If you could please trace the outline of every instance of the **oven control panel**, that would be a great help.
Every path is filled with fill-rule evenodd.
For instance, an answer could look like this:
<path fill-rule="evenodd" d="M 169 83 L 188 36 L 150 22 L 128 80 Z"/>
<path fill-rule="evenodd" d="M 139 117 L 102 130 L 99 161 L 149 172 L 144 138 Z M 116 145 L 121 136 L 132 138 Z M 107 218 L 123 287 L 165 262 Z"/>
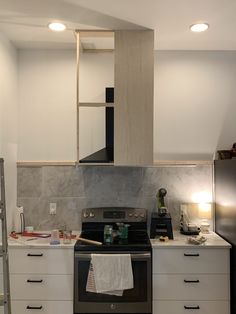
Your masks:
<path fill-rule="evenodd" d="M 104 207 L 102 208 L 89 208 L 83 209 L 82 214 L 82 222 L 87 222 L 91 221 L 96 222 L 146 222 L 147 220 L 147 209 L 140 208 L 120 207 Z"/>

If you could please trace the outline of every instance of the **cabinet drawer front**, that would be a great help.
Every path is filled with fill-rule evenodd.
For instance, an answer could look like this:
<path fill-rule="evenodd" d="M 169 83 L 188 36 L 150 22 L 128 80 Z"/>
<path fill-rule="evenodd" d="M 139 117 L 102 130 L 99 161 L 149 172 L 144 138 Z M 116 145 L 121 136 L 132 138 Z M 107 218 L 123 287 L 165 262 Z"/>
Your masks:
<path fill-rule="evenodd" d="M 230 314 L 230 309 L 229 302 L 227 301 L 198 301 L 194 302 L 184 301 L 154 301 L 153 304 L 153 314 L 194 314 Z"/>
<path fill-rule="evenodd" d="M 219 275 L 211 275 L 188 274 L 184 275 L 153 275 L 153 299 L 156 300 L 229 300 L 229 279 L 228 275 L 221 274 Z"/>
<path fill-rule="evenodd" d="M 31 301 L 13 301 L 12 304 L 12 314 L 73 314 L 73 302 L 71 301 L 35 301 L 29 300 Z"/>
<path fill-rule="evenodd" d="M 11 296 L 13 300 L 73 300 L 73 275 L 46 275 L 24 274 L 13 274 L 10 276 L 11 282 Z"/>
<path fill-rule="evenodd" d="M 229 273 L 229 249 L 207 249 L 203 248 L 197 249 L 171 249 L 153 249 L 153 273 L 207 273 Z"/>
<path fill-rule="evenodd" d="M 18 273 L 53 274 L 73 274 L 73 264 L 74 254 L 73 249 L 60 249 L 56 248 L 42 249 L 31 249 L 16 248 L 9 250 L 9 255 L 10 273 Z"/>

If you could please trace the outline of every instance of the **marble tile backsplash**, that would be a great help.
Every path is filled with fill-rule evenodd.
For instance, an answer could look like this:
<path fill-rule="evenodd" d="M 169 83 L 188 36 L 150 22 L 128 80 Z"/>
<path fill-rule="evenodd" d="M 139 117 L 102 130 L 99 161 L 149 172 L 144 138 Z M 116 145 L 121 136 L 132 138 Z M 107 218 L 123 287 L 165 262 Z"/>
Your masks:
<path fill-rule="evenodd" d="M 24 206 L 26 225 L 32 225 L 39 230 L 46 230 L 54 228 L 62 228 L 65 226 L 70 229 L 77 230 L 81 228 L 81 210 L 86 207 L 113 206 L 126 206 L 147 208 L 150 214 L 156 207 L 156 194 L 158 189 L 162 187 L 166 188 L 168 192 L 166 202 L 172 217 L 174 229 L 178 227 L 179 220 L 180 204 L 185 203 L 193 202 L 193 195 L 204 191 L 212 197 L 212 165 L 200 165 L 195 167 L 184 166 L 172 167 L 125 167 L 103 166 L 82 166 L 78 168 L 71 166 L 18 167 L 18 206 Z M 57 203 L 57 215 L 49 215 L 49 202 Z"/>

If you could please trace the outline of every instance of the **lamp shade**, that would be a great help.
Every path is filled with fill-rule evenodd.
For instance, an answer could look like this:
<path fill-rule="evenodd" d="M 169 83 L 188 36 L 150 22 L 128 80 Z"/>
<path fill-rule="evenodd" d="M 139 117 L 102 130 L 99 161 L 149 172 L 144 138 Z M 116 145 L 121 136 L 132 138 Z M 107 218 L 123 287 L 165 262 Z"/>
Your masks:
<path fill-rule="evenodd" d="M 210 209 L 212 208 L 211 203 L 199 203 L 198 206 L 198 214 L 199 218 L 206 219 L 211 219 L 212 210 Z"/>

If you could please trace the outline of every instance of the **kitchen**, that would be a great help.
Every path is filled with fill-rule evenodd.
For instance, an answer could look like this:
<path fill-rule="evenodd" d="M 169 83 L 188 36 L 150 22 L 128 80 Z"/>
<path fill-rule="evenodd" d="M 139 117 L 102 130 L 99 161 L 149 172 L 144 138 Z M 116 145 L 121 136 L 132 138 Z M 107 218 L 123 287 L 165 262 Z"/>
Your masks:
<path fill-rule="evenodd" d="M 73 167 L 76 157 L 76 86 L 75 75 L 76 63 L 75 40 L 72 30 L 69 35 L 50 33 L 45 26 L 50 22 L 46 17 L 51 17 L 49 8 L 37 12 L 28 4 L 20 8 L 16 5 L 15 10 L 33 16 L 35 22 L 16 20 L 17 28 L 10 25 L 5 15 L 7 27 L 2 22 L 1 45 L 1 84 L 3 92 L 1 98 L 1 154 L 6 158 L 8 222 L 11 223 L 15 204 L 24 207 L 27 226 L 34 226 L 35 230 L 48 230 L 66 228 L 81 230 L 81 213 L 84 208 L 121 206 L 148 209 L 149 214 L 155 209 L 157 190 L 164 186 L 167 190 L 167 207 L 171 214 L 174 229 L 179 228 L 180 204 L 200 203 L 203 196 L 204 202 L 211 203 L 213 185 L 212 162 L 215 152 L 219 149 L 230 149 L 234 140 L 234 104 L 235 56 L 233 42 L 229 40 L 219 42 L 209 39 L 214 29 L 209 15 L 210 28 L 206 33 L 192 34 L 188 28 L 195 21 L 203 18 L 200 14 L 206 14 L 213 4 L 209 0 L 209 8 L 202 7 L 186 20 L 186 37 L 181 39 L 180 35 L 169 41 L 169 45 L 162 40 L 160 31 L 158 46 L 160 50 L 155 51 L 154 114 L 154 160 L 159 162 L 154 166 L 144 167 L 83 166 Z M 105 94 L 105 87 L 113 86 L 114 68 L 113 70 L 114 57 L 111 52 L 81 54 L 80 71 L 80 82 L 81 102 L 104 102 Z M 101 149 L 104 144 L 104 125 L 102 131 L 98 129 L 93 115 L 87 113 L 91 108 L 85 109 L 82 127 L 85 137 L 79 141 L 87 153 L 91 148 L 91 143 Z M 143 25 L 138 20 L 125 18 L 121 22 L 118 7 L 116 19 L 111 19 L 108 5 L 107 13 L 101 20 L 92 21 L 94 12 L 90 12 L 86 27 L 93 25 L 104 27 L 109 22 L 111 26 L 106 28 L 113 29 L 113 23 L 121 23 L 127 29 L 135 26 L 126 20 Z M 19 23 L 35 24 L 40 14 L 44 14 L 45 18 L 41 35 L 38 28 L 31 33 L 25 25 L 20 28 Z M 50 203 L 56 203 L 56 215 L 49 215 Z M 103 121 L 104 115 L 103 109 L 98 108 L 96 116 Z M 80 23 L 85 25 L 84 16 L 76 12 Z M 229 19 L 232 9 L 224 7 L 226 11 L 225 19 Z M 199 217 L 194 214 L 190 221 L 200 224 Z M 72 9 L 70 18 L 65 18 L 66 21 L 76 19 Z M 16 187 L 16 162 L 18 162 L 18 174 Z M 101 140 L 98 146 L 95 140 L 97 134 Z M 214 215 L 211 220 L 211 229 L 214 229 Z M 154 12 L 156 7 L 150 6 L 149 13 Z M 93 1 L 86 1 L 98 10 Z M 223 15 L 221 10 L 217 6 L 219 16 Z M 72 276 L 71 271 L 61 274 Z M 146 22 L 145 27 L 155 28 Z M 86 128 L 92 124 L 95 130 Z M 4 2 L 6 12 L 10 9 Z M 168 15 L 164 4 L 162 10 Z M 178 8 L 172 7 L 172 13 Z M 89 141 L 85 134 L 90 134 Z"/>

